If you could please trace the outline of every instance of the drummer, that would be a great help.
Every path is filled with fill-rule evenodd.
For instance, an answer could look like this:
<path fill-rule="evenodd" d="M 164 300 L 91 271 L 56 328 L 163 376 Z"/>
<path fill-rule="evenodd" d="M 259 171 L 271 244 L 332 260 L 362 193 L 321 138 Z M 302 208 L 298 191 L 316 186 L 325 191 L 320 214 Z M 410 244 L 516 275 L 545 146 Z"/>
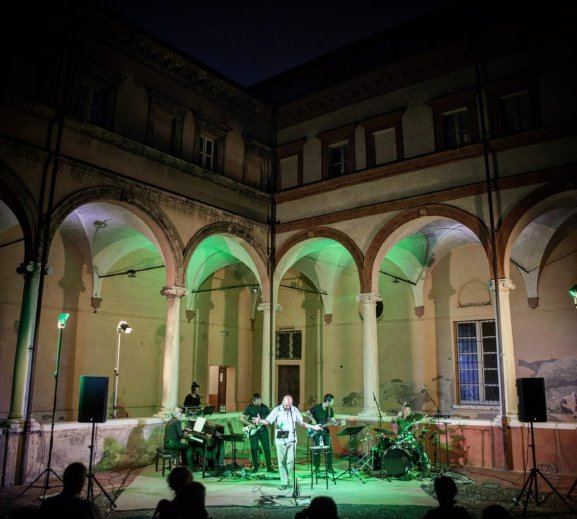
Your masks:
<path fill-rule="evenodd" d="M 401 440 L 413 433 L 412 432 L 414 420 L 412 414 L 412 409 L 410 405 L 404 403 L 402 409 L 397 414 L 391 421 L 393 425 L 393 429 L 397 435 L 398 440 Z"/>

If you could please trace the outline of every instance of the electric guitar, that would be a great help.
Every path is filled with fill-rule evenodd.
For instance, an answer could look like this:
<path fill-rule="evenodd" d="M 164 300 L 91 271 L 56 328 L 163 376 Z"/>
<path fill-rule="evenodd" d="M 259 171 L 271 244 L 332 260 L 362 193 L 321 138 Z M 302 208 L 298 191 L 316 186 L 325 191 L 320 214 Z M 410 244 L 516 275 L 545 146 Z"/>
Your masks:
<path fill-rule="evenodd" d="M 307 428 L 306 431 L 307 435 L 311 438 L 314 438 L 318 434 L 326 433 L 329 427 L 334 426 L 342 426 L 346 425 L 347 421 L 357 420 L 359 418 L 356 416 L 350 416 L 338 421 L 330 421 L 323 424 L 316 424 L 321 426 L 323 430 L 321 431 L 317 431 Z"/>
<path fill-rule="evenodd" d="M 260 430 L 265 426 L 261 425 L 251 424 L 253 425 L 248 425 L 244 426 L 242 430 L 245 437 L 245 438 L 249 438 L 251 437 L 260 431 Z"/>

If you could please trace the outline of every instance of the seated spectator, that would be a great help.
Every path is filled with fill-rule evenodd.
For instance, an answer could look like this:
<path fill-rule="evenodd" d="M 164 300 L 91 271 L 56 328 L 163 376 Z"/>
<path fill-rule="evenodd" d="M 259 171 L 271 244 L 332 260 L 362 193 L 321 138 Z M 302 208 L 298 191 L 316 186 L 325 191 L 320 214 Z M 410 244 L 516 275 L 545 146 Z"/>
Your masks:
<path fill-rule="evenodd" d="M 211 519 L 205 507 L 206 493 L 206 488 L 200 482 L 192 481 L 182 486 L 176 494 L 175 503 L 175 509 L 176 515 L 170 517 L 181 519 Z"/>
<path fill-rule="evenodd" d="M 439 476 L 434 482 L 435 493 L 439 502 L 439 507 L 429 511 L 424 515 L 424 519 L 470 519 L 470 515 L 465 508 L 456 505 L 454 499 L 458 491 L 455 483 L 453 479 L 447 476 Z"/>
<path fill-rule="evenodd" d="M 313 498 L 309 506 L 301 511 L 295 514 L 295 519 L 339 519 L 338 516 L 337 505 L 331 497 L 325 496 L 318 496 Z"/>
<path fill-rule="evenodd" d="M 55 496 L 45 499 L 40 508 L 40 514 L 42 517 L 51 518 L 57 517 L 63 519 L 101 519 L 101 515 L 98 509 L 92 502 L 80 497 L 83 488 L 87 477 L 87 469 L 85 465 L 79 462 L 68 464 L 63 475 L 63 489 L 61 493 Z"/>
<path fill-rule="evenodd" d="M 167 477 L 167 482 L 169 487 L 175 495 L 182 486 L 193 481 L 193 477 L 189 469 L 183 466 L 178 466 L 173 468 Z M 174 500 L 162 499 L 158 503 L 155 511 L 152 518 L 163 519 L 174 516 Z"/>
<path fill-rule="evenodd" d="M 487 506 L 482 513 L 482 519 L 504 519 L 512 517 L 510 513 L 506 508 L 502 506 L 497 504 Z"/>

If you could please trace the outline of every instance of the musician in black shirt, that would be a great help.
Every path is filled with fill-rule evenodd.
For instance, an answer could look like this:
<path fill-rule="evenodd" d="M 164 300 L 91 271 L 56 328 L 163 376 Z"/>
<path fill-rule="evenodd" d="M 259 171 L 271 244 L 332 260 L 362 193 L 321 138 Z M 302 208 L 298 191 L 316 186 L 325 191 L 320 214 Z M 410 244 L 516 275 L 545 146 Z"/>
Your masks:
<path fill-rule="evenodd" d="M 183 406 L 186 410 L 190 409 L 195 410 L 200 410 L 202 406 L 201 401 L 201 397 L 199 393 L 200 387 L 196 382 L 193 382 L 191 388 L 191 392 L 186 396 L 184 401 Z"/>
<path fill-rule="evenodd" d="M 251 449 L 251 454 L 253 467 L 252 472 L 257 474 L 259 466 L 259 441 L 262 447 L 265 458 L 267 467 L 267 472 L 276 472 L 272 466 L 271 455 L 269 432 L 267 426 L 263 425 L 255 425 L 252 420 L 254 418 L 265 418 L 269 413 L 269 408 L 262 402 L 260 394 L 254 393 L 252 396 L 252 403 L 244 410 L 239 419 L 247 426 L 243 429 L 248 433 Z"/>
<path fill-rule="evenodd" d="M 332 407 L 334 402 L 334 396 L 330 393 L 323 396 L 323 402 L 312 407 L 306 412 L 306 416 L 310 419 L 312 424 L 320 424 L 323 428 L 322 432 L 307 430 L 307 432 L 312 439 L 315 446 L 319 446 L 322 444 L 329 447 L 327 454 L 327 464 L 326 471 L 333 472 L 332 464 L 333 458 L 332 453 L 330 433 L 328 431 L 328 425 L 335 424 L 334 411 Z M 313 463 L 315 471 L 318 473 L 320 465 L 320 452 L 313 452 Z"/>

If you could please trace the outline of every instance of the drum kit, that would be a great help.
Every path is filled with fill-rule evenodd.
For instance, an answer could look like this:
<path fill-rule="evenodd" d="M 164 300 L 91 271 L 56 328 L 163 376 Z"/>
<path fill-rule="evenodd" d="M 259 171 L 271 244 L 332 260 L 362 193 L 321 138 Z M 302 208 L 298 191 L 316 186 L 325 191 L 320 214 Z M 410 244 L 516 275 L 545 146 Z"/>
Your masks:
<path fill-rule="evenodd" d="M 378 472 L 379 477 L 411 477 L 419 473 L 423 475 L 430 470 L 429 460 L 422 446 L 422 439 L 427 431 L 422 429 L 419 439 L 414 436 L 414 426 L 425 418 L 424 414 L 416 413 L 398 420 L 398 433 L 395 438 L 395 432 L 381 428 L 374 428 L 376 436 L 368 432 L 361 441 L 364 445 L 364 456 L 360 459 L 361 468 L 370 473 Z"/>

